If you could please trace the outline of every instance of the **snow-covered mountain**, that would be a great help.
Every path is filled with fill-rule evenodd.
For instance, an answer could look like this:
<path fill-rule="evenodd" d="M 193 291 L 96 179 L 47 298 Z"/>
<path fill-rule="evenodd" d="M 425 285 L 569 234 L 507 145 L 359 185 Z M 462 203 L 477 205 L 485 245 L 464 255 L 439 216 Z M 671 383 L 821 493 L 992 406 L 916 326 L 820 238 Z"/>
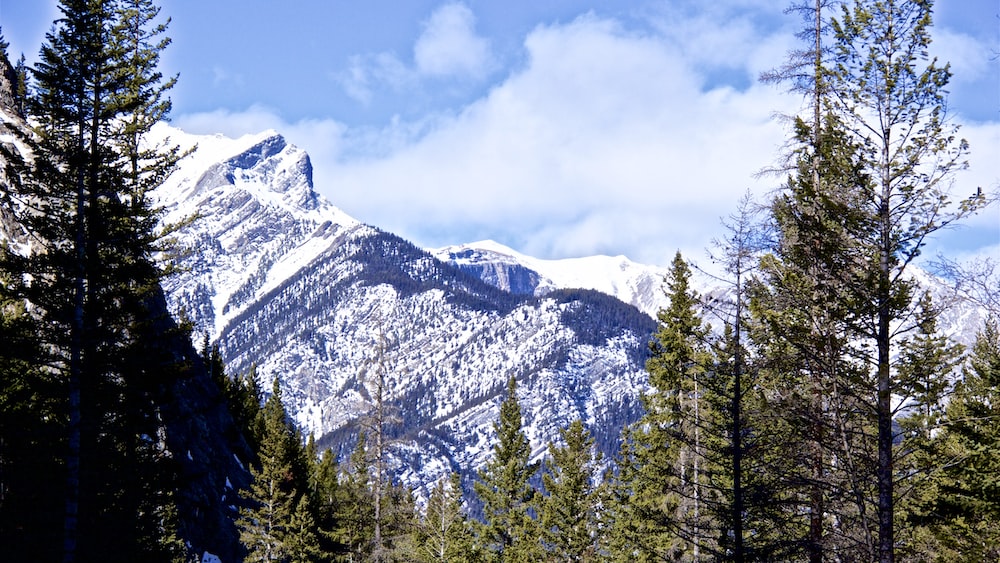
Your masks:
<path fill-rule="evenodd" d="M 273 131 L 236 139 L 190 136 L 164 126 L 158 133 L 183 147 L 199 147 L 155 195 L 168 221 L 183 224 L 175 235 L 184 251 L 174 258 L 180 271 L 164 284 L 174 308 L 218 342 L 230 374 L 255 368 L 264 390 L 278 377 L 289 411 L 305 431 L 315 433 L 320 443 L 351 450 L 360 421 L 372 408 L 373 387 L 379 367 L 385 366 L 387 396 L 393 413 L 394 456 L 397 473 L 408 483 L 422 488 L 455 469 L 470 471 L 484 463 L 491 452 L 493 428 L 508 377 L 517 377 L 526 431 L 537 457 L 572 419 L 582 418 L 607 454 L 615 452 L 622 427 L 638 416 L 638 397 L 648 384 L 643 368 L 647 344 L 655 325 L 650 317 L 634 307 L 597 291 L 557 289 L 555 279 L 543 296 L 505 291 L 394 236 L 352 219 L 313 191 L 309 157 Z"/>
<path fill-rule="evenodd" d="M 500 288 L 513 293 L 542 296 L 559 289 L 574 288 L 592 289 L 615 297 L 636 307 L 654 318 L 659 310 L 668 303 L 662 286 L 668 268 L 636 263 L 623 256 L 596 256 L 555 260 L 546 260 L 527 256 L 494 241 L 487 240 L 478 242 L 444 247 L 430 252 L 439 259 L 452 264 Z"/>
<path fill-rule="evenodd" d="M 667 268 L 636 264 L 623 257 L 600 256 L 563 260 L 538 260 L 491 241 L 425 251 L 393 235 L 354 220 L 314 191 L 309 156 L 273 131 L 236 139 L 189 135 L 163 125 L 157 135 L 185 147 L 198 147 L 155 196 L 166 212 L 166 222 L 182 224 L 176 235 L 182 251 L 175 258 L 180 271 L 164 284 L 173 308 L 218 342 L 230 373 L 243 373 L 255 366 L 262 388 L 269 389 L 272 378 L 280 379 L 288 408 L 301 428 L 344 453 L 353 448 L 361 422 L 370 411 L 378 372 L 383 368 L 392 416 L 393 455 L 396 472 L 408 484 L 422 489 L 453 470 L 464 470 L 467 477 L 490 456 L 494 425 L 507 378 L 516 376 L 527 435 L 537 458 L 565 424 L 582 418 L 608 459 L 617 451 L 621 428 L 639 416 L 639 397 L 649 384 L 643 368 L 656 312 L 667 303 L 662 287 Z M 942 312 L 941 329 L 961 342 L 970 342 L 983 312 L 957 302 Z M 944 284 L 918 271 L 918 283 L 933 290 L 938 304 L 950 299 Z M 723 299 L 728 289 L 705 286 L 700 293 Z"/>

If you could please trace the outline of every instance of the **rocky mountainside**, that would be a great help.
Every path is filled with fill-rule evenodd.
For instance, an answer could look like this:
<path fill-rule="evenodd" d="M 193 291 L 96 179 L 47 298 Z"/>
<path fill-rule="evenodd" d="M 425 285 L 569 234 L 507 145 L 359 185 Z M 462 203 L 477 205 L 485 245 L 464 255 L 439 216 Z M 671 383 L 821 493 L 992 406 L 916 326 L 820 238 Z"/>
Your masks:
<path fill-rule="evenodd" d="M 490 456 L 494 425 L 507 378 L 517 377 L 526 431 L 537 458 L 564 425 L 579 417 L 587 425 L 608 460 L 616 453 L 622 427 L 639 416 L 639 397 L 649 384 L 643 368 L 656 311 L 667 304 L 661 287 L 666 268 L 638 265 L 622 257 L 603 256 L 565 260 L 538 260 L 490 241 L 424 251 L 404 240 L 349 217 L 314 191 L 309 156 L 272 131 L 236 139 L 187 135 L 163 125 L 158 133 L 185 147 L 198 147 L 156 195 L 169 221 L 183 225 L 176 234 L 182 252 L 174 258 L 180 271 L 165 284 L 171 306 L 219 344 L 231 375 L 255 368 L 262 389 L 280 379 L 288 409 L 302 429 L 347 456 L 374 405 L 373 400 L 381 373 L 391 414 L 392 456 L 397 476 L 424 493 L 436 479 L 461 468 L 468 476 Z M 934 291 L 937 303 L 949 303 L 941 317 L 941 329 L 961 342 L 970 343 L 983 312 L 953 301 L 942 283 L 917 271 L 918 282 Z M 725 288 L 703 286 L 701 294 L 725 300 Z"/>
<path fill-rule="evenodd" d="M 185 222 L 176 235 L 184 251 L 174 258 L 180 271 L 165 286 L 174 308 L 217 341 L 231 374 L 254 368 L 265 390 L 278 377 L 288 408 L 300 426 L 323 443 L 345 452 L 353 448 L 361 423 L 372 409 L 379 372 L 384 372 L 386 396 L 392 416 L 393 456 L 397 475 L 413 487 L 424 487 L 455 469 L 469 471 L 483 464 L 491 452 L 494 424 L 508 377 L 517 377 L 526 430 L 537 457 L 563 426 L 581 417 L 607 455 L 615 452 L 622 427 L 638 416 L 638 397 L 648 384 L 643 368 L 648 341 L 655 327 L 651 318 L 633 306 L 597 291 L 551 288 L 542 295 L 501 289 L 394 236 L 352 219 L 313 192 L 309 157 L 273 132 L 234 140 L 217 137 L 192 137 L 164 127 L 161 134 L 182 145 L 199 147 L 156 196 L 170 222 Z"/>

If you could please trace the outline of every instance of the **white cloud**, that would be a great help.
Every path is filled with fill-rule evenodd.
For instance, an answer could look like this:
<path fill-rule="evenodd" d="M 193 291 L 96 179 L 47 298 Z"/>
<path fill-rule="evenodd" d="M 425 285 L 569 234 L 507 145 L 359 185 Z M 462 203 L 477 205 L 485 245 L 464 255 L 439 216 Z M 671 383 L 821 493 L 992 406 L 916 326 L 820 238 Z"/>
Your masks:
<path fill-rule="evenodd" d="M 996 46 L 962 33 L 957 33 L 947 29 L 936 29 L 933 34 L 932 51 L 934 55 L 938 57 L 941 63 L 950 63 L 953 76 L 953 80 L 965 83 L 972 83 L 989 78 L 989 73 L 993 72 L 994 84 L 997 66 L 996 61 Z"/>
<path fill-rule="evenodd" d="M 567 24 L 536 28 L 525 40 L 526 64 L 475 102 L 451 114 L 431 116 L 417 123 L 396 119 L 378 129 L 351 129 L 331 119 L 287 123 L 269 109 L 254 106 L 243 112 L 215 112 L 179 118 L 175 123 L 187 131 L 233 135 L 274 128 L 311 153 L 317 188 L 349 214 L 428 247 L 492 238 L 539 257 L 566 257 L 598 253 L 625 254 L 638 261 L 667 264 L 676 249 L 701 262 L 712 239 L 723 235 L 719 219 L 731 214 L 748 188 L 761 197 L 783 178 L 754 179 L 755 172 L 775 162 L 787 132 L 771 116 L 776 112 L 796 112 L 801 101 L 778 88 L 754 84 L 744 90 L 722 88 L 706 91 L 704 70 L 686 61 L 677 42 L 661 34 L 635 33 L 610 20 L 588 15 Z M 972 143 L 971 168 L 956 179 L 956 197 L 981 184 L 985 189 L 1000 186 L 994 155 L 1000 153 L 1000 123 L 964 127 L 961 133 Z M 741 64 L 749 68 L 772 58 L 789 41 L 783 36 L 762 36 L 746 44 Z M 996 209 L 969 222 L 974 232 L 995 232 Z M 393 80 L 393 64 L 382 64 L 381 80 Z"/>
<path fill-rule="evenodd" d="M 213 85 L 217 87 L 224 88 L 242 87 L 244 84 L 244 80 L 243 76 L 237 73 L 234 73 L 220 66 L 216 66 L 212 68 L 213 81 Z"/>
<path fill-rule="evenodd" d="M 272 110 L 263 106 L 255 105 L 246 110 L 237 112 L 224 109 L 175 117 L 172 124 L 186 132 L 194 134 L 221 134 L 228 137 L 237 138 L 243 135 L 258 133 L 265 130 L 272 129 L 279 131 L 284 131 L 288 124 L 283 120 Z"/>
<path fill-rule="evenodd" d="M 365 105 L 370 105 L 375 90 L 385 85 L 396 91 L 401 90 L 415 83 L 416 77 L 412 70 L 408 69 L 396 56 L 390 53 L 380 53 L 368 55 L 351 57 L 348 71 L 335 77 L 349 97 Z"/>
<path fill-rule="evenodd" d="M 341 205 L 367 220 L 425 244 L 455 243 L 459 232 L 482 232 L 481 225 L 490 225 L 491 236 L 549 257 L 598 252 L 627 254 L 636 259 L 665 263 L 679 245 L 699 255 L 717 230 L 719 217 L 728 214 L 750 184 L 754 172 L 773 160 L 782 136 L 781 127 L 770 119 L 771 112 L 787 101 L 771 89 L 754 87 L 743 93 L 729 90 L 701 91 L 702 77 L 683 62 L 671 43 L 659 37 L 628 33 L 615 22 L 590 16 L 565 25 L 539 28 L 526 39 L 528 65 L 456 116 L 437 121 L 433 130 L 382 159 L 338 162 L 331 183 L 340 186 Z"/>
<path fill-rule="evenodd" d="M 476 35 L 474 28 L 475 19 L 471 10 L 463 4 L 453 3 L 442 6 L 436 10 L 425 24 L 423 32 L 414 46 L 414 58 L 417 71 L 423 74 L 438 76 L 467 76 L 475 78 L 481 78 L 486 75 L 492 63 L 489 41 Z"/>
<path fill-rule="evenodd" d="M 351 56 L 348 69 L 334 76 L 348 96 L 365 105 L 370 105 L 376 92 L 383 87 L 397 93 L 419 87 L 422 80 L 429 78 L 444 79 L 467 79 L 482 80 L 493 68 L 495 63 L 488 40 L 476 35 L 474 28 L 474 15 L 468 7 L 457 2 L 439 7 L 424 24 L 423 31 L 414 44 L 414 65 L 407 65 L 396 54 L 387 52 Z"/>

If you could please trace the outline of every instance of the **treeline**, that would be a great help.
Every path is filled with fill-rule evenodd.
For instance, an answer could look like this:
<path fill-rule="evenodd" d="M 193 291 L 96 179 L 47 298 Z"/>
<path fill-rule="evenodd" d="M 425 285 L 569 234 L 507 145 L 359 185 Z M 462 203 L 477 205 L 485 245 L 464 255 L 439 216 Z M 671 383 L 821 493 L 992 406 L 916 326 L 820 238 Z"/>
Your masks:
<path fill-rule="evenodd" d="M 252 374 L 228 382 L 229 396 L 247 406 L 246 429 L 257 445 L 258 461 L 251 470 L 253 481 L 245 491 L 237 523 L 246 561 L 415 561 L 424 562 L 592 560 L 599 555 L 597 466 L 592 439 L 578 420 L 562 431 L 563 444 L 550 444 L 544 470 L 530 460 L 531 450 L 523 430 L 515 380 L 511 377 L 495 428 L 497 439 L 492 459 L 479 473 L 473 491 L 483 506 L 483 521 L 468 518 L 460 474 L 454 473 L 436 483 L 420 509 L 411 491 L 393 480 L 386 469 L 387 450 L 377 402 L 363 424 L 355 451 L 341 464 L 331 450 L 319 452 L 311 436 L 305 441 L 289 418 L 281 402 L 281 390 L 277 382 L 263 405 L 245 398 L 261 397 Z M 530 483 L 541 473 L 545 494 Z"/>

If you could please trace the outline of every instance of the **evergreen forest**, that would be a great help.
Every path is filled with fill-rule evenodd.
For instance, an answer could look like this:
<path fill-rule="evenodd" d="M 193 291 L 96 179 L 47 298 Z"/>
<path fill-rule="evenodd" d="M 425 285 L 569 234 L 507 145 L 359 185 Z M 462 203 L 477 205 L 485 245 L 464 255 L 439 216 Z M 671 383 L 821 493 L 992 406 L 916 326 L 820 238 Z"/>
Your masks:
<path fill-rule="evenodd" d="M 171 111 L 169 93 L 177 80 L 157 68 L 169 44 L 169 19 L 152 0 L 65 0 L 33 66 L 11 61 L 0 35 L 0 102 L 4 110 L 0 206 L 0 559 L 7 561 L 200 561 L 208 553 L 226 562 L 419 561 L 734 561 L 1000 561 L 1000 322 L 996 277 L 950 266 L 986 292 L 970 296 L 991 314 L 968 350 L 939 333 L 940 307 L 912 278 L 928 238 L 994 202 L 981 188 L 953 197 L 953 175 L 965 167 L 970 148 L 946 113 L 950 67 L 930 57 L 932 0 L 798 0 L 788 12 L 802 17 L 801 46 L 762 79 L 803 97 L 807 110 L 791 119 L 786 154 L 780 155 L 782 188 L 762 202 L 747 198 L 729 217 L 713 254 L 722 266 L 731 299 L 705 299 L 692 287 L 693 266 L 678 252 L 662 284 L 670 305 L 660 311 L 645 361 L 650 383 L 639 419 L 625 429 L 616 459 L 602 459 L 583 420 L 565 426 L 539 459 L 523 429 L 516 377 L 510 377 L 499 411 L 488 464 L 438 481 L 427 499 L 419 499 L 388 469 L 384 384 L 389 366 L 386 349 L 374 350 L 372 412 L 358 428 L 355 451 L 341 459 L 291 423 L 278 381 L 262 383 L 254 372 L 228 374 L 218 347 L 169 310 L 161 282 L 171 275 L 172 225 L 163 224 L 149 194 L 174 171 L 185 154 L 176 146 L 149 144 L 146 134 Z"/>

